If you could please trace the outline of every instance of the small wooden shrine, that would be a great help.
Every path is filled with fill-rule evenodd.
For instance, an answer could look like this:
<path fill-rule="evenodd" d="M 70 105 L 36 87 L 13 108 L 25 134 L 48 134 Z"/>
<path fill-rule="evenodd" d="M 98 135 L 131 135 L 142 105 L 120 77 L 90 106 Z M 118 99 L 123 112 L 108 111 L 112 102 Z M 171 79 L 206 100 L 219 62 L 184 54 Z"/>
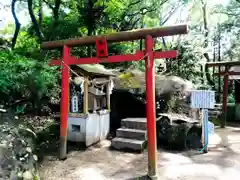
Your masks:
<path fill-rule="evenodd" d="M 76 142 L 85 142 L 86 146 L 89 146 L 101 140 L 105 139 L 109 132 L 110 126 L 110 98 L 111 90 L 113 87 L 111 77 L 115 76 L 111 71 L 106 69 L 102 66 L 98 64 L 90 65 L 85 64 L 83 65 L 75 65 L 70 68 L 75 72 L 71 74 L 70 87 L 70 106 L 68 118 L 68 140 Z"/>

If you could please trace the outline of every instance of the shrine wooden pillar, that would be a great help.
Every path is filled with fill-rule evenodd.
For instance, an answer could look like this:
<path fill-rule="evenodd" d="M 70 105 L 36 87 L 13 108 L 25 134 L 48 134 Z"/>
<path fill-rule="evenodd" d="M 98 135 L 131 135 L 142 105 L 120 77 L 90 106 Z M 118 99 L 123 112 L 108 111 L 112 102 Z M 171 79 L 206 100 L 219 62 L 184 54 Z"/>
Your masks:
<path fill-rule="evenodd" d="M 107 98 L 106 96 L 107 100 L 107 108 L 110 113 L 110 96 L 111 96 L 110 92 L 111 78 L 110 76 L 108 79 L 109 80 L 106 86 L 106 92 Z"/>
<path fill-rule="evenodd" d="M 83 107 L 83 111 L 85 115 L 88 114 L 88 102 L 89 98 L 87 97 L 89 97 L 88 88 L 89 90 L 88 85 L 88 80 L 89 80 L 88 76 L 84 76 L 84 98 Z"/>

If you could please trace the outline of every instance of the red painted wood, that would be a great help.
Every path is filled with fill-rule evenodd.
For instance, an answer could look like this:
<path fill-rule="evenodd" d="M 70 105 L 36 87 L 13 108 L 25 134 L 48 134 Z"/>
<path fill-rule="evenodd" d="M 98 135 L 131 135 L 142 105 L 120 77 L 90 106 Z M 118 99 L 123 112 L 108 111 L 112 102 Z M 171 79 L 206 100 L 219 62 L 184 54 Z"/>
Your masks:
<path fill-rule="evenodd" d="M 153 45 L 154 47 L 153 39 L 151 36 L 147 36 L 145 43 L 146 52 L 148 56 L 145 58 L 146 80 L 146 99 L 147 105 L 146 103 L 147 120 L 147 124 L 148 144 L 148 172 L 150 177 L 158 175 L 157 174 L 157 143 L 156 136 L 157 138 L 156 131 L 156 117 L 155 96 L 155 75 L 154 60 Z"/>
<path fill-rule="evenodd" d="M 67 139 L 67 133 L 68 119 L 69 101 L 69 80 L 70 76 L 69 73 L 69 69 L 67 65 L 70 55 L 70 48 L 66 46 L 64 46 L 63 49 L 63 61 L 64 63 L 62 65 L 62 82 L 61 101 L 61 105 L 60 124 L 60 159 L 65 159 L 66 157 Z"/>
<path fill-rule="evenodd" d="M 101 58 L 109 56 L 108 55 L 108 49 L 107 42 L 106 38 L 100 38 L 102 39 L 97 39 L 96 42 L 96 51 L 97 57 Z"/>
<path fill-rule="evenodd" d="M 232 75 L 240 75 L 240 72 L 228 71 L 230 72 L 223 72 L 215 73 L 213 74 L 219 76 Z"/>
<path fill-rule="evenodd" d="M 224 118 L 222 120 L 221 126 L 223 129 L 226 125 L 227 110 L 227 106 L 228 92 L 228 84 L 229 76 L 227 75 L 224 76 L 224 80 L 223 95 L 223 110 Z"/>
<path fill-rule="evenodd" d="M 137 51 L 136 54 L 117 55 L 111 56 L 106 57 L 108 58 L 103 58 L 93 57 L 83 58 L 69 57 L 68 64 L 68 65 L 79 64 L 94 64 L 106 62 L 109 63 L 113 63 L 129 61 L 136 61 L 143 60 L 144 56 L 144 52 L 142 51 Z M 158 51 L 154 52 L 153 53 L 155 59 L 168 58 L 175 58 L 177 55 L 177 51 L 173 50 L 172 51 L 156 52 Z M 61 65 L 61 60 L 52 60 L 49 65 L 53 66 L 57 65 Z"/>

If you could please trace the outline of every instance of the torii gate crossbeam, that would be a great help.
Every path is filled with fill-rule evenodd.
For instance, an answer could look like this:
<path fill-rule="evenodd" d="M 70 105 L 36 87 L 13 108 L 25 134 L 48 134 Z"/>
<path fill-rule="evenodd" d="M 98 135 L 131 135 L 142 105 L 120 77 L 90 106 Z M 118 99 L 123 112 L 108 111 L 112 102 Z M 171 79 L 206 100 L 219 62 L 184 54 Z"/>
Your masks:
<path fill-rule="evenodd" d="M 62 59 L 56 60 L 52 60 L 50 64 L 53 65 L 62 65 L 62 82 L 61 117 L 60 124 L 60 159 L 64 159 L 68 156 L 66 152 L 67 146 L 67 133 L 68 119 L 69 97 L 69 70 L 68 65 L 81 64 L 106 63 L 129 61 L 138 61 L 144 58 L 146 70 L 145 74 L 146 82 L 146 97 L 147 125 L 148 147 L 148 175 L 151 179 L 157 176 L 157 155 L 156 128 L 155 85 L 155 77 L 154 58 L 173 58 L 177 56 L 177 51 L 169 51 L 161 52 L 153 51 L 154 45 L 153 38 L 187 33 L 187 25 L 179 25 L 177 26 L 163 27 L 159 28 L 143 29 L 138 30 L 115 33 L 107 35 L 83 37 L 73 39 L 47 42 L 41 44 L 41 49 L 50 49 L 59 48 L 63 49 L 63 55 Z M 137 40 L 140 39 L 145 39 L 145 51 L 137 51 L 136 54 L 132 54 L 108 56 L 107 49 L 107 42 L 117 42 Z M 78 58 L 71 56 L 70 48 L 76 46 L 91 45 L 95 43 L 96 45 L 97 53 L 97 57 Z"/>

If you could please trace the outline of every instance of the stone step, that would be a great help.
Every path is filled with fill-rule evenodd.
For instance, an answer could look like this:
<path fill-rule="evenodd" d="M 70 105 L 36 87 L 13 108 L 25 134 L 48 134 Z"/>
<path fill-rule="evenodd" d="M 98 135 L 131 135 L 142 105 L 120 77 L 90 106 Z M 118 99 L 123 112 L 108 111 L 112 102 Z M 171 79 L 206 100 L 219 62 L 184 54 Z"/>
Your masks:
<path fill-rule="evenodd" d="M 140 140 L 146 140 L 147 138 L 147 131 L 145 130 L 135 129 L 123 128 L 119 128 L 118 130 L 117 128 L 116 135 L 118 137 L 131 139 Z"/>
<path fill-rule="evenodd" d="M 111 146 L 115 149 L 120 150 L 129 150 L 140 151 L 140 152 L 145 148 L 146 144 L 147 141 L 141 140 L 136 140 L 124 138 L 116 137 L 113 140 L 112 138 L 112 142 Z"/>
<path fill-rule="evenodd" d="M 127 119 L 122 119 L 121 123 L 121 127 L 123 128 L 134 129 L 146 130 L 147 129 L 147 125 L 146 118 L 125 118 Z"/>

